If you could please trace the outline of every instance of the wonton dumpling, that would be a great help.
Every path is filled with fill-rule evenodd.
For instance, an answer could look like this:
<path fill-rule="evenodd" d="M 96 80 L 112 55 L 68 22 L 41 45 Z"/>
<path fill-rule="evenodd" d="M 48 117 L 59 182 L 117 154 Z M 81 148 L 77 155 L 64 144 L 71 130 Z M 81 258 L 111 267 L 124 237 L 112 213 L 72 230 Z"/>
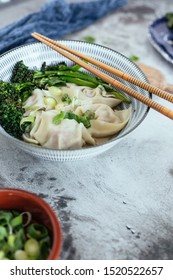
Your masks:
<path fill-rule="evenodd" d="M 95 103 L 102 104 L 106 104 L 112 108 L 116 106 L 120 103 L 121 103 L 121 100 L 117 99 L 112 95 L 111 94 L 107 94 L 104 88 L 105 87 L 100 86 L 100 85 L 96 88 L 85 87 L 83 86 L 78 86 L 74 84 L 70 84 L 70 82 L 66 87 L 62 87 L 61 89 L 63 94 L 67 93 L 72 100 L 74 97 L 81 101 L 81 105 L 86 104 L 97 104 Z"/>
<path fill-rule="evenodd" d="M 23 136 L 24 140 L 30 143 L 37 144 L 50 149 L 71 149 L 80 148 L 86 145 L 94 145 L 107 141 L 110 137 L 120 131 L 127 123 L 130 117 L 131 109 L 124 110 L 120 111 L 112 109 L 122 101 L 117 99 L 112 95 L 106 92 L 103 86 L 100 85 L 96 88 L 92 88 L 83 86 L 79 86 L 68 82 L 67 85 L 59 88 L 48 88 L 48 90 L 35 89 L 31 95 L 24 104 L 25 112 L 24 116 L 34 116 L 34 121 L 30 132 L 27 131 Z M 87 110 L 91 111 L 88 116 L 93 116 L 92 111 L 94 114 L 94 118 L 90 120 L 91 127 L 86 128 L 83 123 L 79 123 L 73 119 L 63 119 L 59 124 L 55 125 L 53 122 L 53 118 L 61 112 L 72 112 L 76 115 L 83 116 Z M 63 95 L 67 93 L 67 97 Z"/>
<path fill-rule="evenodd" d="M 131 108 L 124 110 L 115 110 L 115 111 L 107 105 L 105 104 L 91 104 L 87 105 L 81 106 L 76 109 L 75 113 L 80 115 L 84 114 L 87 110 L 90 110 L 95 113 L 95 119 L 91 120 L 91 126 L 89 129 L 90 132 L 93 137 L 105 137 L 113 135 L 121 130 L 127 123 L 130 117 L 131 112 Z"/>
<path fill-rule="evenodd" d="M 56 149 L 60 149 L 81 148 L 85 143 L 89 144 L 94 145 L 95 143 L 94 139 L 91 136 L 89 131 L 85 127 L 82 123 L 79 123 L 74 120 L 64 119 L 60 124 L 56 125 L 52 122 L 53 117 L 57 115 L 57 111 L 55 110 L 52 110 L 48 111 L 43 111 L 41 115 L 36 121 L 33 128 L 30 133 L 30 136 L 34 139 L 42 146 L 47 148 Z"/>
<path fill-rule="evenodd" d="M 32 93 L 32 95 L 28 98 L 24 104 L 25 111 L 26 111 L 25 115 L 28 115 L 30 111 L 31 111 L 35 112 L 36 110 L 45 109 L 46 107 L 45 103 L 44 102 L 44 96 L 42 90 L 38 89 L 35 89 Z"/>
<path fill-rule="evenodd" d="M 33 126 L 31 131 L 30 132 L 30 136 L 33 137 L 35 132 L 37 131 L 41 122 L 41 119 L 43 111 L 40 111 L 36 112 L 34 124 L 34 126 Z"/>

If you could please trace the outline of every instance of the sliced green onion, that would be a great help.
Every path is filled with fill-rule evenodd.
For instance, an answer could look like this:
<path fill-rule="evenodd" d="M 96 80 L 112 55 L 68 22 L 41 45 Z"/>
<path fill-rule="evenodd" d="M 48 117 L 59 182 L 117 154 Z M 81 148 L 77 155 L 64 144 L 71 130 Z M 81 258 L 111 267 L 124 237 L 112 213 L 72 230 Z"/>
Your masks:
<path fill-rule="evenodd" d="M 80 116 L 78 120 L 78 122 L 84 123 L 82 124 L 87 128 L 91 127 L 90 119 L 86 116 L 84 115 L 82 116 Z"/>
<path fill-rule="evenodd" d="M 55 98 L 51 97 L 45 97 L 44 99 L 44 103 L 49 106 L 55 107 L 57 104 L 57 102 Z"/>
<path fill-rule="evenodd" d="M 29 226 L 28 225 L 27 232 L 28 236 L 35 239 L 40 240 L 42 238 L 43 238 L 48 235 L 48 231 L 46 227 L 40 224 L 34 223 L 32 224 Z"/>
<path fill-rule="evenodd" d="M 65 112 L 62 112 L 60 113 L 53 118 L 52 123 L 55 125 L 59 125 L 65 117 L 66 112 L 65 114 Z"/>
<path fill-rule="evenodd" d="M 95 118 L 95 112 L 91 111 L 92 110 L 88 110 L 84 112 L 86 113 L 84 115 L 86 116 L 91 120 Z"/>
<path fill-rule="evenodd" d="M 31 222 L 32 218 L 32 216 L 30 212 L 23 212 L 19 215 L 21 215 L 23 219 L 23 227 L 25 227 Z M 26 220 L 25 218 L 26 215 Z"/>
<path fill-rule="evenodd" d="M 61 101 L 66 102 L 69 104 L 73 103 L 72 102 L 72 101 L 68 94 L 66 93 L 62 96 Z"/>
<path fill-rule="evenodd" d="M 10 211 L 6 211 L 2 210 L 0 212 L 0 224 L 1 226 L 1 222 L 5 220 L 7 222 L 8 222 L 12 219 L 13 215 Z"/>
<path fill-rule="evenodd" d="M 40 253 L 40 249 L 39 242 L 37 240 L 33 239 L 28 239 L 25 244 L 24 247 L 24 249 L 29 258 L 33 259 L 37 259 Z"/>
<path fill-rule="evenodd" d="M 7 248 L 8 250 L 8 245 L 6 243 L 6 237 L 2 240 L 0 240 L 0 251 L 3 251 L 6 255 Z"/>
<path fill-rule="evenodd" d="M 14 228 L 20 225 L 22 225 L 22 216 L 20 215 L 14 218 L 10 221 L 10 226 L 11 224 L 12 228 Z"/>
<path fill-rule="evenodd" d="M 72 99 L 72 105 L 75 106 L 81 106 L 81 100 L 79 100 L 75 95 Z"/>
<path fill-rule="evenodd" d="M 28 256 L 24 250 L 18 250 L 16 251 L 15 251 L 14 255 L 14 259 L 17 260 L 28 260 L 29 259 Z"/>
<path fill-rule="evenodd" d="M 26 123 L 33 124 L 35 120 L 35 116 L 32 115 L 27 117 L 22 118 L 21 122 L 20 123 L 20 127 L 22 127 L 22 125 Z"/>
<path fill-rule="evenodd" d="M 2 260 L 5 256 L 5 255 L 4 251 L 0 250 L 0 260 Z"/>
<path fill-rule="evenodd" d="M 45 259 L 46 259 L 50 251 L 51 245 L 51 240 L 49 236 L 47 236 L 41 240 L 40 243 L 40 250 L 41 256 Z"/>
<path fill-rule="evenodd" d="M 24 111 L 36 111 L 40 109 L 40 107 L 38 106 L 24 106 L 22 107 L 26 110 Z"/>
<path fill-rule="evenodd" d="M 74 119 L 75 121 L 79 123 L 83 123 L 83 125 L 87 128 L 89 128 L 91 126 L 89 117 L 87 115 L 79 116 L 75 114 L 72 112 L 62 112 L 60 113 L 54 117 L 52 121 L 53 123 L 53 124 L 57 125 L 61 124 L 62 120 L 65 119 Z"/>
<path fill-rule="evenodd" d="M 7 224 L 8 230 L 8 234 L 12 234 L 13 233 L 13 229 L 11 225 L 10 224 L 10 223 Z"/>
<path fill-rule="evenodd" d="M 55 96 L 61 96 L 62 94 L 62 90 L 60 88 L 53 86 L 49 87 L 48 86 L 48 91 Z"/>
<path fill-rule="evenodd" d="M 64 107 L 65 107 L 63 103 L 60 103 L 55 106 L 55 110 L 62 111 L 63 111 Z"/>
<path fill-rule="evenodd" d="M 15 240 L 16 236 L 14 234 L 10 234 L 9 236 L 8 234 L 8 241 L 7 242 L 10 248 L 14 248 L 15 246 Z"/>
<path fill-rule="evenodd" d="M 7 235 L 7 231 L 5 227 L 1 226 L 0 227 L 0 240 L 4 240 L 4 239 Z"/>
<path fill-rule="evenodd" d="M 16 232 L 16 237 L 14 242 L 15 250 L 22 249 L 23 247 L 23 245 L 26 239 L 25 237 L 25 233 L 23 228 L 20 229 L 20 230 Z"/>

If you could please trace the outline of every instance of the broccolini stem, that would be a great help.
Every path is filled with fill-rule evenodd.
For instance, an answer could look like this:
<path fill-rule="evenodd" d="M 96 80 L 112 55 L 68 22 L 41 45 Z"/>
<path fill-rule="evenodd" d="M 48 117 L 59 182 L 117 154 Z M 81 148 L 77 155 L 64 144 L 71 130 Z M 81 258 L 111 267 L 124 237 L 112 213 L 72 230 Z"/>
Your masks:
<path fill-rule="evenodd" d="M 97 84 L 93 83 L 93 82 L 81 79 L 77 77 L 76 78 L 68 76 L 62 76 L 58 78 L 60 78 L 60 79 L 67 82 L 76 84 L 81 86 L 85 86 L 93 88 L 96 88 L 97 86 Z"/>

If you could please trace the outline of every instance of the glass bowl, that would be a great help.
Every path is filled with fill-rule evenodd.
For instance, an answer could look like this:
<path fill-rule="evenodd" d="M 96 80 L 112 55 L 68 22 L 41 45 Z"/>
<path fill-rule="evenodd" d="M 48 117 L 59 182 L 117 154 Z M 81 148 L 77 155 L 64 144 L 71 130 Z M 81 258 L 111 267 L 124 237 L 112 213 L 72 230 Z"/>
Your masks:
<path fill-rule="evenodd" d="M 129 122 L 121 132 L 117 136 L 113 137 L 105 143 L 91 147 L 84 147 L 80 149 L 58 150 L 49 149 L 24 142 L 13 137 L 6 133 L 4 129 L 0 126 L 0 133 L 9 141 L 14 145 L 28 153 L 43 159 L 58 161 L 75 160 L 91 157 L 106 151 L 117 144 L 120 140 L 131 132 L 143 121 L 147 114 L 149 109 L 147 106 L 133 98 L 131 98 L 131 103 L 130 105 L 122 104 L 123 108 L 127 108 L 131 105 L 132 112 Z M 43 44 L 39 43 L 30 43 L 11 50 L 0 56 L 0 63 L 1 67 L 0 72 L 0 80 L 9 81 L 10 79 L 13 67 L 17 61 L 23 60 L 25 64 L 32 68 L 37 68 L 39 69 L 44 61 L 48 64 L 65 61 L 70 66 L 72 62 Z M 133 62 L 123 55 L 113 50 L 100 45 L 88 43 L 88 42 L 68 40 L 61 40 L 59 42 L 87 55 L 92 57 L 131 75 L 140 80 L 147 82 L 145 75 L 143 73 Z M 116 79 L 122 82 L 145 96 L 150 97 L 150 93 L 119 78 Z M 108 73 L 109 75 L 114 76 Z"/>
<path fill-rule="evenodd" d="M 48 258 L 50 260 L 55 260 L 59 257 L 61 248 L 62 240 L 62 235 L 60 223 L 54 212 L 47 202 L 46 202 L 38 196 L 35 194 L 24 190 L 16 189 L 4 188 L 0 188 L 0 210 L 16 210 L 20 212 L 30 212 L 32 216 L 32 217 L 36 222 L 41 224 L 47 227 L 48 228 L 51 235 L 52 241 L 52 245 Z"/>

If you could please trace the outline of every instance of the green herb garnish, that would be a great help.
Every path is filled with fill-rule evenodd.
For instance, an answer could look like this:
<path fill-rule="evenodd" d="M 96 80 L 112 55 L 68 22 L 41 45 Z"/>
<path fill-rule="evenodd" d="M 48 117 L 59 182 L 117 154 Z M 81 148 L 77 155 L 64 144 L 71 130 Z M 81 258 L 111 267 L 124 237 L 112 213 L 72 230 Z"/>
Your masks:
<path fill-rule="evenodd" d="M 139 57 L 135 55 L 132 55 L 128 58 L 132 61 L 135 62 L 139 60 Z"/>
<path fill-rule="evenodd" d="M 91 127 L 90 119 L 94 119 L 95 115 L 93 111 L 92 113 L 90 110 L 90 116 L 89 114 L 89 110 L 85 112 L 87 113 L 81 116 L 77 115 L 72 112 L 62 112 L 55 116 L 52 121 L 53 123 L 53 124 L 57 125 L 61 124 L 62 120 L 67 119 L 73 119 L 77 122 L 79 123 L 83 123 L 83 125 L 87 128 Z"/>
<path fill-rule="evenodd" d="M 66 93 L 62 96 L 61 101 L 66 102 L 69 104 L 73 103 L 72 102 L 72 101 L 68 94 Z"/>
<path fill-rule="evenodd" d="M 91 36 L 86 36 L 82 39 L 84 39 L 84 41 L 91 43 L 93 43 L 97 40 L 93 37 Z"/>
<path fill-rule="evenodd" d="M 24 117 L 21 119 L 20 124 L 21 131 L 25 132 L 29 132 L 32 128 L 34 124 L 35 118 L 35 116 L 31 115 L 27 117 Z"/>
<path fill-rule="evenodd" d="M 28 212 L 19 213 L 18 211 L 9 211 L 1 210 L 0 213 L 0 260 L 11 259 L 9 260 L 38 259 L 47 259 L 50 251 L 51 246 L 51 242 L 50 235 L 47 228 L 44 225 L 36 223 L 32 223 L 32 215 Z M 27 215 L 28 220 L 24 222 L 24 213 L 26 217 Z M 47 245 L 45 252 L 43 252 L 43 247 L 44 249 Z"/>

